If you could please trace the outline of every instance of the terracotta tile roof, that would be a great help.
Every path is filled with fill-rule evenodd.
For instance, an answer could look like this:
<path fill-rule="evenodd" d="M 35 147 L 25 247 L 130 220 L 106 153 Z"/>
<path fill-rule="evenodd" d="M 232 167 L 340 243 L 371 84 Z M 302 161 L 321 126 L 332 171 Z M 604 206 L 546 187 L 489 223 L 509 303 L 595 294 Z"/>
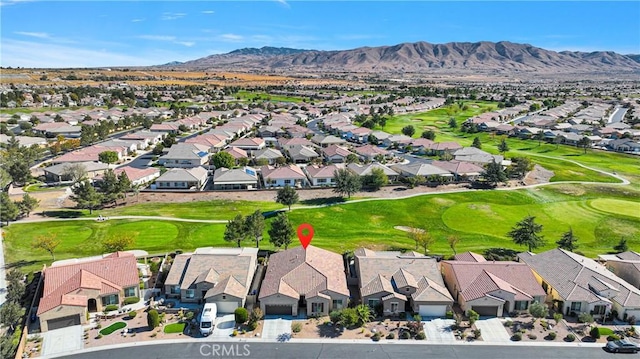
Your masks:
<path fill-rule="evenodd" d="M 144 178 L 150 176 L 157 174 L 160 175 L 160 169 L 151 167 L 145 168 L 137 168 L 129 166 L 123 166 L 125 167 L 120 167 L 114 170 L 114 172 L 118 177 L 123 171 L 129 180 L 133 182 Z"/>
<path fill-rule="evenodd" d="M 291 164 L 291 165 L 279 167 L 275 168 L 270 166 L 262 166 L 261 171 L 262 175 L 265 180 L 270 179 L 276 180 L 279 179 L 306 179 L 306 176 L 302 170 L 297 166 Z"/>
<path fill-rule="evenodd" d="M 372 279 L 367 283 L 361 287 L 361 294 L 363 297 L 378 293 L 393 293 L 394 289 L 391 283 L 390 279 L 386 278 L 382 274 L 378 274 L 377 276 Z"/>
<path fill-rule="evenodd" d="M 235 141 L 230 144 L 231 147 L 253 147 L 264 146 L 265 142 L 262 138 L 242 138 Z"/>
<path fill-rule="evenodd" d="M 329 146 L 323 149 L 322 152 L 327 156 L 331 157 L 336 156 L 340 156 L 345 157 L 352 153 L 347 149 L 343 147 L 336 145 L 329 145 Z"/>
<path fill-rule="evenodd" d="M 347 288 L 346 278 L 342 256 L 332 252 L 309 245 L 306 250 L 302 246 L 275 253 L 270 256 L 266 274 L 260 290 L 259 299 L 276 294 L 280 294 L 295 298 L 304 295 L 320 292 L 326 294 L 327 290 L 348 296 L 349 292 Z"/>
<path fill-rule="evenodd" d="M 244 285 L 239 282 L 231 275 L 227 275 L 226 277 L 219 282 L 212 288 L 207 291 L 205 298 L 213 297 L 213 296 L 221 294 L 228 294 L 239 298 L 243 298 L 247 293 L 248 289 Z"/>
<path fill-rule="evenodd" d="M 372 145 L 363 145 L 365 146 L 360 146 L 355 148 L 355 152 L 360 155 L 366 156 L 370 156 L 381 155 L 385 156 L 389 154 L 389 151 L 386 150 Z"/>
<path fill-rule="evenodd" d="M 230 154 L 235 158 L 233 159 L 248 158 L 248 156 L 247 152 L 242 149 L 238 147 L 231 147 L 224 150 L 224 152 L 226 152 Z"/>
<path fill-rule="evenodd" d="M 100 294 L 108 294 L 119 291 L 123 288 L 138 285 L 139 281 L 136 260 L 134 254 L 119 252 L 100 259 L 65 265 L 54 266 L 44 269 L 44 284 L 43 295 L 38 308 L 38 314 L 48 311 L 62 304 L 64 296 L 82 289 L 95 289 L 100 290 Z M 66 303 L 72 299 L 65 299 Z"/>
<path fill-rule="evenodd" d="M 391 293 L 381 298 L 383 299 L 381 300 L 386 301 L 392 299 L 398 299 L 403 301 L 407 301 L 407 297 L 404 295 L 394 292 Z"/>
<path fill-rule="evenodd" d="M 416 302 L 452 302 L 453 300 L 451 295 L 444 285 L 437 282 L 428 278 L 423 276 L 418 283 L 418 289 L 411 295 L 412 299 Z"/>
<path fill-rule="evenodd" d="M 472 252 L 468 252 L 460 253 L 455 255 L 454 257 L 455 261 L 476 262 L 486 262 L 486 259 L 481 255 L 477 253 Z"/>
<path fill-rule="evenodd" d="M 392 275 L 392 280 L 395 282 L 396 288 L 399 288 L 407 286 L 417 288 L 418 284 L 416 280 L 413 275 L 403 268 L 401 268 Z"/>
<path fill-rule="evenodd" d="M 322 167 L 314 165 L 306 166 L 305 169 L 311 178 L 333 178 L 335 172 L 339 169 L 345 168 L 344 164 L 337 164 L 333 165 L 323 166 Z"/>

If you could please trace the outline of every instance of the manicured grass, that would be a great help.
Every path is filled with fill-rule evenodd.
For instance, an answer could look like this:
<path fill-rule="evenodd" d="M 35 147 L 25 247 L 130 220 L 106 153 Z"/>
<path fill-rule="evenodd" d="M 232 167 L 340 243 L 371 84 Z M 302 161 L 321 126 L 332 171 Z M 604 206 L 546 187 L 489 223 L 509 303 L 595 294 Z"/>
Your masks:
<path fill-rule="evenodd" d="M 70 186 L 68 185 L 48 186 L 43 183 L 39 182 L 28 186 L 23 190 L 26 192 L 38 192 L 62 189 L 68 187 Z"/>
<path fill-rule="evenodd" d="M 248 91 L 242 90 L 232 95 L 236 98 L 239 97 L 243 100 L 248 100 L 250 101 L 258 97 L 258 101 L 288 102 L 299 103 L 303 102 L 303 98 L 301 97 L 288 96 L 280 95 L 270 94 L 263 92 L 258 92 Z"/>
<path fill-rule="evenodd" d="M 167 333 L 183 333 L 186 325 L 186 323 L 171 323 L 173 324 L 169 324 L 164 327 L 164 332 Z"/>
<path fill-rule="evenodd" d="M 117 331 L 126 327 L 126 323 L 124 322 L 116 322 L 107 327 L 102 329 L 99 333 L 104 336 L 111 334 L 116 331 Z"/>
<path fill-rule="evenodd" d="M 601 336 L 608 336 L 614 334 L 614 332 L 612 329 L 605 327 L 598 327 L 598 331 Z"/>

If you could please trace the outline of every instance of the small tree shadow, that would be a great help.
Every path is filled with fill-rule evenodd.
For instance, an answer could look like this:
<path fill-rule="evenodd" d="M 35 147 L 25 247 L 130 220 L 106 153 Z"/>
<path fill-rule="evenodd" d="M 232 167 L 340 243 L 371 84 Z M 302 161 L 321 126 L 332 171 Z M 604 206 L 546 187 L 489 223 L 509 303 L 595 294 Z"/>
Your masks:
<path fill-rule="evenodd" d="M 44 211 L 43 214 L 45 217 L 62 218 L 79 218 L 84 216 L 84 213 L 81 211 L 72 210 L 74 211 Z"/>
<path fill-rule="evenodd" d="M 343 197 L 339 197 L 335 197 L 317 198 L 300 201 L 301 204 L 306 205 L 314 206 L 323 205 L 331 205 L 345 202 L 345 199 Z"/>

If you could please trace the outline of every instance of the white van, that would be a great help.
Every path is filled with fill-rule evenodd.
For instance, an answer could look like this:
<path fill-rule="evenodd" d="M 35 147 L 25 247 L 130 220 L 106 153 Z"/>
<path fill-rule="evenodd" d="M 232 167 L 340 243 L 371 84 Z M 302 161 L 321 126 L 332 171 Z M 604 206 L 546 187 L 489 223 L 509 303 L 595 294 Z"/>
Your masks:
<path fill-rule="evenodd" d="M 206 303 L 200 318 L 200 331 L 203 336 L 207 336 L 211 334 L 214 329 L 217 312 L 217 307 L 215 303 Z"/>

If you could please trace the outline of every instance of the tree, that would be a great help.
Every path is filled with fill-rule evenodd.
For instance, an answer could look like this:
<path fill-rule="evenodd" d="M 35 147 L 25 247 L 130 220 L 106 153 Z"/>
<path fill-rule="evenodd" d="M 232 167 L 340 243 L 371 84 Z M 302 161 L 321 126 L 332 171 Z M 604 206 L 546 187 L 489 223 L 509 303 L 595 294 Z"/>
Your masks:
<path fill-rule="evenodd" d="M 5 192 L 0 192 L 0 221 L 6 222 L 8 226 L 9 221 L 13 221 L 16 220 L 19 214 L 19 209 L 15 202 L 11 201 L 9 195 Z"/>
<path fill-rule="evenodd" d="M 548 307 L 544 304 L 536 302 L 533 302 L 529 308 L 529 312 L 534 318 L 534 320 L 538 319 L 542 319 L 547 317 L 549 313 L 549 311 Z"/>
<path fill-rule="evenodd" d="M 401 131 L 404 135 L 411 137 L 415 134 L 415 129 L 413 125 L 408 125 L 404 127 L 403 127 Z"/>
<path fill-rule="evenodd" d="M 280 212 L 272 223 L 268 233 L 270 237 L 270 241 L 275 247 L 279 248 L 284 246 L 286 250 L 291 241 L 294 234 L 294 230 L 285 212 Z"/>
<path fill-rule="evenodd" d="M 389 183 L 388 177 L 381 168 L 373 168 L 370 174 L 363 176 L 362 182 L 364 187 L 368 188 L 374 191 L 378 190 Z"/>
<path fill-rule="evenodd" d="M 544 237 L 538 234 L 544 229 L 542 225 L 535 223 L 535 217 L 529 215 L 522 220 L 516 223 L 516 225 L 507 234 L 516 244 L 520 245 L 527 246 L 529 252 L 544 245 L 545 243 Z"/>
<path fill-rule="evenodd" d="M 11 328 L 12 332 L 25 314 L 25 309 L 21 307 L 19 303 L 11 301 L 6 303 L 0 307 L 0 323 Z"/>
<path fill-rule="evenodd" d="M 100 153 L 99 153 L 98 157 L 100 162 L 108 164 L 108 165 L 116 163 L 119 160 L 117 152 L 113 151 L 104 151 Z"/>
<path fill-rule="evenodd" d="M 538 131 L 534 136 L 533 138 L 538 141 L 538 146 L 540 146 L 542 141 L 545 139 L 545 135 L 543 131 Z"/>
<path fill-rule="evenodd" d="M 229 221 L 226 226 L 224 234 L 224 240 L 228 242 L 232 242 L 236 244 L 240 249 L 241 245 L 241 242 L 246 239 L 247 235 L 247 229 L 246 231 L 245 221 L 242 215 L 238 214 L 235 218 Z"/>
<path fill-rule="evenodd" d="M 117 200 L 121 195 L 121 190 L 118 178 L 115 173 L 112 169 L 107 169 L 103 175 L 102 180 L 98 184 L 103 196 L 103 203 L 112 203 L 117 204 Z"/>
<path fill-rule="evenodd" d="M 239 307 L 234 311 L 235 321 L 236 324 L 243 324 L 247 321 L 249 317 L 249 313 L 248 312 L 245 308 L 241 307 Z"/>
<path fill-rule="evenodd" d="M 152 309 L 148 311 L 147 316 L 147 322 L 150 329 L 154 329 L 158 327 L 160 324 L 160 319 L 158 311 L 156 309 Z"/>
<path fill-rule="evenodd" d="M 454 254 L 454 257 L 457 253 L 456 252 L 456 247 L 457 245 L 460 241 L 460 237 L 459 237 L 455 235 L 451 235 L 447 237 L 447 239 L 448 243 Z"/>
<path fill-rule="evenodd" d="M 285 186 L 277 191 L 276 202 L 277 203 L 288 206 L 289 212 L 291 209 L 291 205 L 292 205 L 298 202 L 299 198 L 297 191 L 293 187 Z"/>
<path fill-rule="evenodd" d="M 346 159 L 345 159 L 347 164 L 355 163 L 359 163 L 360 161 L 358 156 L 354 153 L 349 153 L 351 154 L 347 155 Z"/>
<path fill-rule="evenodd" d="M 29 164 L 25 162 L 18 160 L 14 160 L 10 162 L 6 168 L 6 170 L 9 174 L 16 185 L 21 185 L 27 183 L 31 178 L 31 174 Z"/>
<path fill-rule="evenodd" d="M 485 170 L 481 174 L 482 177 L 493 186 L 495 186 L 499 183 L 506 182 L 508 178 L 501 164 L 492 161 L 485 166 Z"/>
<path fill-rule="evenodd" d="M 431 140 L 435 140 L 436 135 L 434 131 L 430 130 L 425 130 L 427 131 L 423 131 L 421 135 L 422 138 Z"/>
<path fill-rule="evenodd" d="M 555 243 L 558 245 L 558 248 L 566 250 L 571 252 L 575 251 L 578 247 L 576 243 L 578 239 L 573 233 L 571 226 L 568 231 L 562 234 L 562 238 Z"/>
<path fill-rule="evenodd" d="M 84 208 L 89 209 L 91 215 L 92 214 L 92 210 L 100 206 L 103 200 L 103 195 L 100 193 L 98 193 L 91 183 L 87 180 L 75 184 L 72 188 L 73 195 L 70 196 L 71 199 L 76 202 L 79 208 Z"/>
<path fill-rule="evenodd" d="M 458 127 L 457 121 L 456 121 L 454 117 L 452 117 L 449 119 L 448 126 L 452 129 L 454 129 Z"/>
<path fill-rule="evenodd" d="M 372 310 L 368 305 L 363 304 L 359 304 L 359 305 L 355 307 L 355 311 L 357 318 L 357 323 L 359 326 L 363 326 L 365 324 L 371 321 L 374 317 Z"/>
<path fill-rule="evenodd" d="M 213 155 L 211 159 L 212 163 L 216 169 L 221 168 L 233 168 L 235 165 L 235 159 L 230 153 L 222 151 Z"/>
<path fill-rule="evenodd" d="M 122 251 L 128 247 L 130 247 L 134 244 L 135 240 L 134 236 L 130 234 L 121 233 L 114 236 L 104 239 L 102 243 L 103 245 L 104 252 L 109 253 L 115 252 Z"/>
<path fill-rule="evenodd" d="M 469 324 L 472 326 L 480 317 L 479 313 L 471 309 L 467 313 L 469 320 Z"/>
<path fill-rule="evenodd" d="M 62 176 L 70 178 L 73 183 L 76 183 L 85 179 L 87 175 L 87 171 L 85 165 L 81 163 L 70 163 L 65 166 L 62 172 Z"/>
<path fill-rule="evenodd" d="M 39 200 L 31 196 L 27 193 L 26 192 L 23 196 L 21 201 L 17 203 L 17 205 L 21 214 L 28 217 L 31 212 L 36 209 L 40 202 Z"/>
<path fill-rule="evenodd" d="M 264 217 L 260 210 L 256 210 L 254 213 L 246 217 L 245 222 L 247 232 L 255 238 L 256 248 L 259 248 L 259 243 L 262 239 L 263 232 L 265 228 L 265 222 Z"/>
<path fill-rule="evenodd" d="M 628 247 L 627 240 L 626 238 L 621 238 L 617 245 L 613 247 L 613 248 L 616 253 L 620 253 L 628 251 Z"/>
<path fill-rule="evenodd" d="M 20 303 L 25 293 L 25 289 L 26 287 L 23 279 L 24 275 L 19 269 L 14 268 L 7 272 L 7 276 L 6 301 L 9 302 L 15 302 Z"/>
<path fill-rule="evenodd" d="M 500 153 L 504 153 L 508 151 L 509 151 L 509 147 L 507 141 L 506 143 L 506 139 L 502 138 L 500 143 L 498 145 L 498 150 Z"/>
<path fill-rule="evenodd" d="M 586 154 L 587 149 L 590 145 L 590 141 L 587 137 L 583 137 L 577 142 L 577 146 L 583 148 L 584 150 L 584 154 Z"/>
<path fill-rule="evenodd" d="M 527 173 L 533 169 L 534 165 L 528 157 L 512 157 L 512 164 L 509 168 L 510 170 L 509 172 L 515 177 L 520 179 L 524 178 Z"/>
<path fill-rule="evenodd" d="M 435 242 L 433 236 L 424 229 L 418 228 L 411 228 L 408 235 L 415 243 L 415 248 L 422 247 L 424 254 L 427 255 L 429 247 Z"/>
<path fill-rule="evenodd" d="M 479 137 L 475 137 L 471 146 L 479 149 L 483 148 L 482 147 L 481 141 Z"/>
<path fill-rule="evenodd" d="M 122 171 L 118 176 L 118 180 L 117 185 L 121 199 L 122 197 L 123 199 L 127 192 L 131 191 L 132 189 L 132 183 L 128 177 L 126 173 L 127 172 Z"/>
<path fill-rule="evenodd" d="M 61 242 L 61 241 L 57 239 L 55 234 L 50 234 L 46 235 L 42 235 L 35 238 L 31 246 L 36 249 L 41 249 L 46 251 L 52 256 L 52 260 L 55 261 L 55 257 L 54 252 L 57 247 Z"/>
<path fill-rule="evenodd" d="M 379 120 L 378 124 L 381 126 L 382 130 L 384 130 L 384 128 L 387 122 L 387 118 L 385 117 L 381 117 Z M 391 112 L 394 110 L 390 109 L 390 113 Z"/>
<path fill-rule="evenodd" d="M 410 228 L 408 232 L 408 237 L 415 242 L 415 249 L 418 249 L 419 243 L 421 238 L 424 234 L 426 230 L 419 228 Z"/>
<path fill-rule="evenodd" d="M 333 191 L 341 195 L 342 196 L 347 195 L 349 199 L 353 193 L 357 193 L 361 188 L 361 181 L 359 176 L 345 168 L 335 170 L 334 177 L 335 187 Z"/>

